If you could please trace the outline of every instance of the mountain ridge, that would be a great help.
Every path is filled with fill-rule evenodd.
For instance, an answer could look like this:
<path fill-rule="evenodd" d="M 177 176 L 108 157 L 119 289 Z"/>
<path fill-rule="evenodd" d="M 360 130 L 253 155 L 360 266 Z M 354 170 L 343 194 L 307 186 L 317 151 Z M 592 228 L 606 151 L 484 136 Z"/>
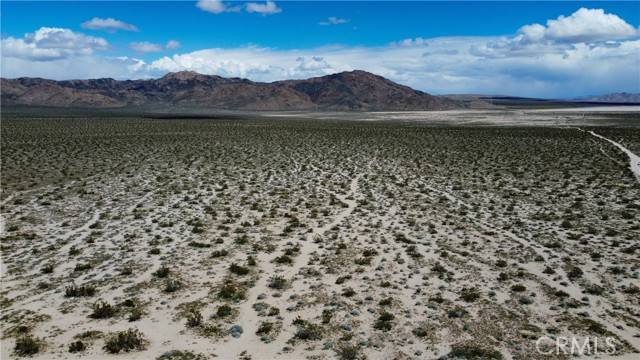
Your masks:
<path fill-rule="evenodd" d="M 110 78 L 67 80 L 58 81 L 38 78 L 1 79 L 0 92 L 2 103 L 8 105 L 23 105 L 67 107 L 117 108 L 131 106 L 169 105 L 237 110 L 317 110 L 362 111 L 443 110 L 466 108 L 465 103 L 428 94 L 394 82 L 378 75 L 358 70 L 299 80 L 285 80 L 266 83 L 240 78 L 227 78 L 215 75 L 206 75 L 191 71 L 172 72 L 156 79 L 134 80 L 117 80 Z"/>

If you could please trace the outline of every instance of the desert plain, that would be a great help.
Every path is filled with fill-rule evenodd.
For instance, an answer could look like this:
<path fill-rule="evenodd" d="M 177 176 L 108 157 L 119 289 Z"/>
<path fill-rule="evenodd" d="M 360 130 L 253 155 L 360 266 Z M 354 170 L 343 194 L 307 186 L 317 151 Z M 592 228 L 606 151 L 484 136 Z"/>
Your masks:
<path fill-rule="evenodd" d="M 505 110 L 393 113 L 293 113 L 198 115 L 165 115 L 70 111 L 38 112 L 2 109 L 1 271 L 0 315 L 2 358 L 65 359 L 517 359 L 564 359 L 573 357 L 555 350 L 553 341 L 536 342 L 567 337 L 615 342 L 610 352 L 585 357 L 631 359 L 640 357 L 640 179 L 633 166 L 633 155 L 640 154 L 640 119 L 637 108 L 597 110 L 589 109 Z"/>

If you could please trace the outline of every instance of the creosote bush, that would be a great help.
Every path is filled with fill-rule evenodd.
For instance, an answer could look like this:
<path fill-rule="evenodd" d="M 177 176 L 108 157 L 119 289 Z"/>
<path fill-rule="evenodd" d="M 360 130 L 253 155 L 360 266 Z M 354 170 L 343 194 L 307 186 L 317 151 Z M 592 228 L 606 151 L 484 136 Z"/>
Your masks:
<path fill-rule="evenodd" d="M 43 347 L 43 343 L 40 339 L 27 335 L 25 336 L 22 336 L 16 339 L 16 341 L 14 349 L 14 353 L 19 356 L 30 356 L 35 354 L 41 351 Z"/>
<path fill-rule="evenodd" d="M 118 332 L 107 338 L 104 345 L 104 350 L 109 353 L 116 354 L 122 352 L 141 351 L 146 349 L 146 341 L 140 331 L 134 328 Z"/>

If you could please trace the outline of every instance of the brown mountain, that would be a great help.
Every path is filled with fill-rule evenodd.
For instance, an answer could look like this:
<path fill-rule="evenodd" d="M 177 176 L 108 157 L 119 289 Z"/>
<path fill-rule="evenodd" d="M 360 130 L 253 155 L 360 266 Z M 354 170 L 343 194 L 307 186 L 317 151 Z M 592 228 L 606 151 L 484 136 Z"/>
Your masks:
<path fill-rule="evenodd" d="M 292 80 L 264 83 L 237 78 L 227 78 L 184 71 L 165 75 L 160 79 L 119 81 L 110 78 L 83 80 L 56 81 L 38 78 L 1 79 L 0 88 L 1 101 L 5 105 L 29 105 L 63 107 L 90 107 L 99 108 L 137 106 L 143 107 L 163 105 L 241 110 L 323 110 L 356 111 L 423 110 L 439 110 L 465 107 L 461 102 L 435 96 L 400 85 L 382 77 L 363 71 L 346 72 L 303 80 Z"/>

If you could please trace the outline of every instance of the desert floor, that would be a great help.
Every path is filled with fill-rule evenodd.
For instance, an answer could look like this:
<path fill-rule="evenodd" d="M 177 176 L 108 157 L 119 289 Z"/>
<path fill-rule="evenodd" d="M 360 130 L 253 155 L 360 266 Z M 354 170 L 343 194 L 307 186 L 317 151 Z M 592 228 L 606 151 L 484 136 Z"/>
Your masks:
<path fill-rule="evenodd" d="M 2 113 L 2 180 L 2 288 L 0 299 L 3 359 L 28 355 L 36 359 L 364 359 L 433 359 L 437 358 L 520 359 L 571 358 L 563 353 L 546 355 L 536 350 L 536 339 L 571 337 L 599 339 L 601 350 L 607 338 L 615 342 L 615 358 L 637 358 L 640 344 L 640 178 L 632 172 L 629 154 L 640 154 L 640 116 L 637 112 L 539 111 L 507 110 L 424 114 L 379 113 L 348 116 L 332 114 L 277 114 L 229 119 L 139 117 L 105 113 L 84 115 Z M 541 350 L 555 351 L 549 342 Z"/>

